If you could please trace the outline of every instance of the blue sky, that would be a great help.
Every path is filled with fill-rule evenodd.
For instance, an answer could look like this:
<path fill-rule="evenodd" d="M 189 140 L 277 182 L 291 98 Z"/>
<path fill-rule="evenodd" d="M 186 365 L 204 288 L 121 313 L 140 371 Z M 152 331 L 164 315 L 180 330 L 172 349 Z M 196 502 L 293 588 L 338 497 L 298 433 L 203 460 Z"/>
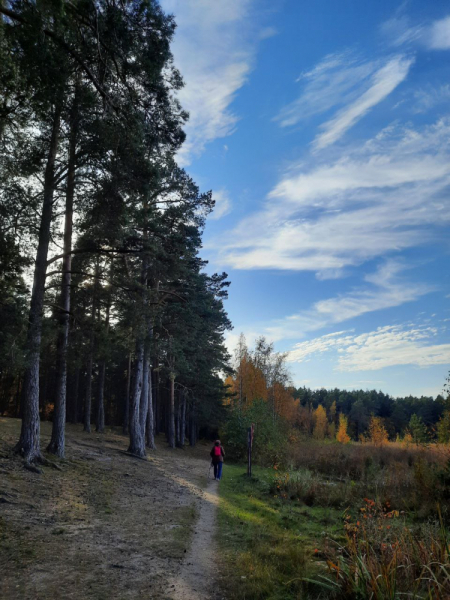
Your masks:
<path fill-rule="evenodd" d="M 360 2 L 356 0 L 300 2 L 293 0 L 162 0 L 162 7 L 176 16 L 178 27 L 173 47 L 175 61 L 187 83 L 179 98 L 190 113 L 186 143 L 178 159 L 204 190 L 212 189 L 217 203 L 205 230 L 203 255 L 210 261 L 210 270 L 227 272 L 232 282 L 227 308 L 234 327 L 227 340 L 231 350 L 242 330 L 250 345 L 258 334 L 267 336 L 279 351 L 288 351 L 293 383 L 313 387 L 377 388 L 394 395 L 438 395 L 450 366 L 450 289 L 449 266 L 450 176 L 450 5 L 442 0 Z"/>

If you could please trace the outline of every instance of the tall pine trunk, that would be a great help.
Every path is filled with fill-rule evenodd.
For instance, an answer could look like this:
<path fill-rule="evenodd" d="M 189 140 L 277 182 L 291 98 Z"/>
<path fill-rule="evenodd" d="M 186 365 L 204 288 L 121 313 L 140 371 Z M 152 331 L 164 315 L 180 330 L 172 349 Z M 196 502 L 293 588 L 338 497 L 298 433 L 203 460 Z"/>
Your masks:
<path fill-rule="evenodd" d="M 169 447 L 174 448 L 175 446 L 175 392 L 175 374 L 171 371 L 170 376 L 170 388 L 169 411 L 168 436 Z"/>
<path fill-rule="evenodd" d="M 128 436 L 129 422 L 130 402 L 131 380 L 132 355 L 130 351 L 128 359 L 127 380 L 127 384 L 126 393 L 124 413 L 123 420 L 123 434 Z"/>
<path fill-rule="evenodd" d="M 195 446 L 197 437 L 197 429 L 195 409 L 194 399 L 192 399 L 190 412 L 189 425 L 189 438 L 190 446 Z"/>
<path fill-rule="evenodd" d="M 132 387 L 130 397 L 129 426 L 130 443 L 128 451 L 136 456 L 145 457 L 145 442 L 140 421 L 140 403 L 143 379 L 144 355 L 144 340 L 142 335 L 139 335 L 136 344 L 135 359 L 133 371 L 133 376 Z"/>
<path fill-rule="evenodd" d="M 73 380 L 74 382 L 71 396 L 72 396 L 72 404 L 70 413 L 71 417 L 70 418 L 70 422 L 74 424 L 78 423 L 78 400 L 79 388 L 80 372 L 80 368 L 77 366 L 74 376 Z"/>
<path fill-rule="evenodd" d="M 179 443 L 181 448 L 184 448 L 185 442 L 186 419 L 186 393 L 184 389 L 181 392 L 181 401 L 180 430 L 180 434 Z"/>
<path fill-rule="evenodd" d="M 106 363 L 105 359 L 102 359 L 99 364 L 98 385 L 97 409 L 96 428 L 96 432 L 100 433 L 104 433 L 105 423 L 104 395 L 105 377 L 106 367 Z"/>
<path fill-rule="evenodd" d="M 147 447 L 152 449 L 156 449 L 154 433 L 155 429 L 154 423 L 154 419 L 153 394 L 153 381 L 151 365 L 150 364 L 149 373 L 148 401 L 147 421 L 146 430 L 146 439 Z"/>
<path fill-rule="evenodd" d="M 84 431 L 91 433 L 92 393 L 92 388 L 93 366 L 94 354 L 95 336 L 94 331 L 95 319 L 96 303 L 95 290 L 92 299 L 91 322 L 91 326 L 89 344 L 89 353 L 87 365 L 87 376 L 85 398 L 84 423 Z"/>
<path fill-rule="evenodd" d="M 148 406 L 149 394 L 149 381 L 150 367 L 149 350 L 146 345 L 144 352 L 143 372 L 142 379 L 143 379 L 142 384 L 139 414 L 140 423 L 142 434 L 145 440 L 147 421 Z"/>
<path fill-rule="evenodd" d="M 78 93 L 76 90 L 71 116 L 67 184 L 65 214 L 64 239 L 64 255 L 63 259 L 59 315 L 59 328 L 57 342 L 55 403 L 51 439 L 46 451 L 63 458 L 65 453 L 66 392 L 67 388 L 67 355 L 69 331 L 70 300 L 71 290 L 71 261 L 73 218 L 73 206 L 75 190 L 76 162 L 76 149 L 78 133 Z"/>
<path fill-rule="evenodd" d="M 55 185 L 55 164 L 59 142 L 61 114 L 61 106 L 59 103 L 55 108 L 44 179 L 43 202 L 36 257 L 26 345 L 27 351 L 27 360 L 22 391 L 22 409 L 23 415 L 20 437 L 15 449 L 24 456 L 27 462 L 42 460 L 40 448 L 39 393 L 39 371 L 43 308 L 48 252 L 53 209 L 53 200 Z"/>
<path fill-rule="evenodd" d="M 104 394 L 105 383 L 106 363 L 105 357 L 103 356 L 99 364 L 98 388 L 97 409 L 96 432 L 103 433 L 105 428 L 105 417 Z M 108 338 L 109 331 L 110 309 L 111 297 L 109 295 L 106 313 L 106 320 L 105 325 L 106 341 Z"/>

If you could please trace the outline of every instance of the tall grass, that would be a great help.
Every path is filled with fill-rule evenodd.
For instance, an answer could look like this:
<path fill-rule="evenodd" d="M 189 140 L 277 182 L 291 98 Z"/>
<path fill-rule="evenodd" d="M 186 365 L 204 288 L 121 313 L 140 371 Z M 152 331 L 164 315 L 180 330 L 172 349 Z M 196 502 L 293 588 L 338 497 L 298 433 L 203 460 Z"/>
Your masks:
<path fill-rule="evenodd" d="M 450 451 L 448 447 L 435 445 L 430 447 L 420 447 L 413 445 L 406 447 L 396 443 L 390 443 L 381 447 L 370 444 L 354 444 L 342 445 L 334 443 L 322 444 L 309 441 L 290 447 L 290 478 L 288 482 L 282 482 L 281 488 L 286 497 L 302 499 L 307 505 L 318 505 L 342 508 L 353 504 L 364 497 L 375 497 L 382 503 L 387 502 L 399 509 L 413 514 L 421 520 L 435 514 L 436 504 L 440 504 L 446 517 L 450 512 Z"/>
<path fill-rule="evenodd" d="M 342 600 L 351 598 L 357 600 L 400 600 L 404 598 L 415 599 L 446 600 L 450 599 L 450 553 L 448 532 L 444 525 L 440 511 L 438 524 L 430 524 L 417 535 L 404 525 L 392 528 L 391 519 L 398 519 L 398 513 L 378 506 L 374 501 L 366 499 L 366 506 L 361 508 L 362 518 L 354 523 L 346 517 L 346 541 L 344 545 L 338 545 L 326 553 L 326 561 L 330 575 L 321 575 L 315 580 L 306 580 L 318 584 L 329 593 L 329 597 Z"/>

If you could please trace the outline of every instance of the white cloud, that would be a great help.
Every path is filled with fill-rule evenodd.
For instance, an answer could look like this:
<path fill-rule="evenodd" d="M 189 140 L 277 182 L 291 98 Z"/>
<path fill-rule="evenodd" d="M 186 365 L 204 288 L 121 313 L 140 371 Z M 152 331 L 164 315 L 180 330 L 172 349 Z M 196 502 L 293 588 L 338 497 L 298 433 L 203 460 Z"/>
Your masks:
<path fill-rule="evenodd" d="M 428 44 L 431 49 L 439 50 L 443 50 L 450 49 L 450 16 L 434 22 L 429 29 Z"/>
<path fill-rule="evenodd" d="M 338 363 L 337 370 L 346 372 L 359 371 L 372 371 L 396 365 L 413 365 L 421 367 L 425 367 L 450 363 L 450 344 L 433 344 L 433 338 L 437 332 L 435 328 L 425 327 L 419 327 L 408 329 L 399 325 L 382 327 L 368 333 L 338 337 L 325 336 L 297 344 L 289 354 L 288 360 L 292 362 L 304 362 L 310 355 L 334 351 L 338 351 Z"/>
<path fill-rule="evenodd" d="M 301 75 L 298 80 L 302 85 L 302 91 L 295 101 L 282 108 L 275 120 L 279 121 L 282 127 L 291 126 L 336 107 L 343 106 L 333 118 L 321 126 L 322 132 L 318 135 L 313 143 L 315 150 L 321 149 L 335 142 L 370 110 L 389 95 L 406 77 L 414 60 L 399 54 L 385 61 L 377 60 L 368 61 L 360 59 L 354 52 L 348 51 L 328 55 L 311 70 Z"/>
<path fill-rule="evenodd" d="M 308 332 L 323 328 L 355 318 L 367 313 L 402 305 L 407 302 L 414 301 L 433 290 L 431 286 L 409 282 L 400 275 L 404 267 L 401 263 L 392 260 L 386 262 L 374 273 L 365 276 L 365 284 L 345 294 L 319 301 L 310 308 L 280 320 L 267 327 L 264 333 L 271 339 L 277 340 L 302 337 Z M 328 341 L 344 333 L 340 332 L 324 336 L 319 339 Z"/>
<path fill-rule="evenodd" d="M 412 26 L 409 17 L 402 13 L 404 6 L 398 11 L 396 11 L 396 15 L 381 25 L 381 32 L 388 40 L 392 46 L 398 47 L 417 42 L 422 38 L 424 30 L 423 25 L 418 25 Z"/>
<path fill-rule="evenodd" d="M 389 127 L 365 144 L 342 153 L 338 159 L 330 162 L 314 163 L 310 169 L 303 165 L 286 173 L 272 191 L 262 209 L 242 220 L 235 229 L 216 242 L 220 261 L 238 269 L 270 268 L 321 272 L 322 277 L 339 275 L 339 271 L 346 267 L 359 265 L 368 260 L 431 241 L 439 235 L 438 226 L 448 224 L 450 217 L 450 199 L 446 189 L 450 182 L 450 119 L 441 119 L 436 124 L 420 129 Z"/>
<path fill-rule="evenodd" d="M 163 9 L 174 14 L 177 24 L 177 28 L 172 48 L 176 66 L 180 69 L 186 84 L 178 95 L 184 109 L 190 113 L 190 119 L 186 128 L 187 139 L 178 156 L 179 164 L 188 165 L 194 156 L 200 155 L 208 143 L 216 139 L 230 135 L 234 130 L 238 118 L 230 108 L 238 90 L 245 84 L 251 70 L 258 34 L 254 25 L 255 15 L 250 15 L 254 0 L 228 0 L 224 2 L 205 0 L 162 0 Z"/>
<path fill-rule="evenodd" d="M 223 189 L 213 191 L 213 197 L 215 201 L 215 207 L 212 213 L 209 218 L 213 220 L 218 220 L 224 216 L 230 213 L 232 207 L 232 203 L 227 191 L 228 190 Z"/>
<path fill-rule="evenodd" d="M 283 127 L 294 125 L 313 116 L 329 110 L 333 107 L 349 103 L 355 99 L 369 78 L 379 66 L 379 61 L 363 61 L 350 51 L 339 53 L 331 54 L 327 56 L 310 71 L 302 74 L 297 81 L 302 84 L 302 89 L 298 98 L 293 102 L 282 108 L 275 119 Z"/>
<path fill-rule="evenodd" d="M 414 92 L 414 101 L 413 112 L 417 114 L 427 112 L 439 105 L 447 105 L 450 99 L 450 85 L 446 84 L 438 87 L 434 87 L 430 86 L 424 89 L 419 89 Z"/>
<path fill-rule="evenodd" d="M 408 16 L 402 13 L 404 9 L 404 4 L 394 17 L 382 24 L 381 29 L 382 34 L 386 37 L 392 46 L 398 47 L 412 44 L 421 46 L 433 50 L 446 50 L 450 49 L 450 16 L 448 16 L 427 24 L 423 23 L 412 25 Z"/>
<path fill-rule="evenodd" d="M 375 72 L 371 80 L 369 88 L 363 94 L 352 103 L 338 112 L 336 116 L 321 126 L 323 133 L 319 134 L 313 142 L 313 146 L 316 151 L 324 148 L 337 141 L 349 129 L 362 118 L 375 106 L 383 100 L 406 78 L 410 68 L 413 63 L 413 59 L 401 56 L 397 56 Z"/>

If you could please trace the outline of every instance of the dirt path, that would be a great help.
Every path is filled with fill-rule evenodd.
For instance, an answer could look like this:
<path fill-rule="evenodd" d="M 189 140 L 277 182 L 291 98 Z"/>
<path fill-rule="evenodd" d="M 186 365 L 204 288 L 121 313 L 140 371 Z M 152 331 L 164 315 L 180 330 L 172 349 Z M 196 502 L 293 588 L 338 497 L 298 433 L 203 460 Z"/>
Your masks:
<path fill-rule="evenodd" d="M 10 448 L 19 435 L 20 421 L 0 418 L 0 597 L 4 600 L 129 600 L 137 598 L 148 600 L 216 600 L 214 576 L 215 561 L 210 559 L 214 550 L 213 533 L 217 497 L 212 480 L 205 491 L 209 449 L 206 445 L 182 451 L 167 449 L 163 440 L 159 440 L 158 450 L 150 455 L 148 461 L 137 460 L 125 454 L 127 439 L 112 432 L 102 435 L 82 433 L 80 426 L 69 426 L 67 432 L 67 460 L 60 462 L 61 471 L 46 467 L 42 475 L 25 471 L 19 459 L 11 456 Z M 50 424 L 42 423 L 42 446 L 49 442 Z"/>
<path fill-rule="evenodd" d="M 206 490 L 202 493 L 199 518 L 196 525 L 190 549 L 179 572 L 169 583 L 173 590 L 169 597 L 173 600 L 204 600 L 223 597 L 217 590 L 216 574 L 218 566 L 218 555 L 215 540 L 216 514 L 218 501 L 218 482 L 209 479 Z"/>

